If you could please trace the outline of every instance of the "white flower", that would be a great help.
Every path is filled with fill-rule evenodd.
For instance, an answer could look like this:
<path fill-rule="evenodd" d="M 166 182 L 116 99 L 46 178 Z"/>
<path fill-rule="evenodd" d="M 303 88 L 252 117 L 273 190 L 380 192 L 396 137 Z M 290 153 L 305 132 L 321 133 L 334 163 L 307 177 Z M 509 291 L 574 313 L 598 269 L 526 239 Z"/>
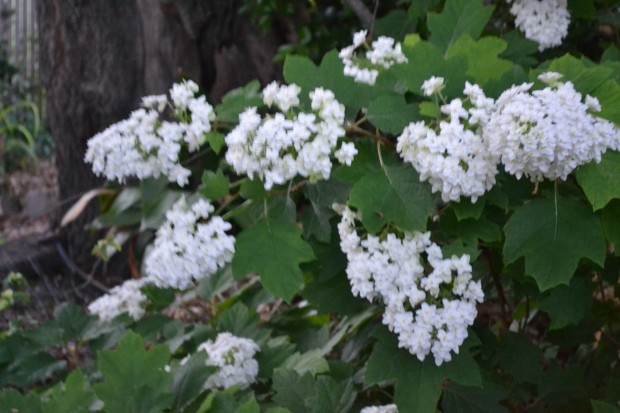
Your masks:
<path fill-rule="evenodd" d="M 570 14 L 567 7 L 567 0 L 507 0 L 508 3 L 513 2 L 509 12 L 516 17 L 515 22 L 516 26 L 525 34 L 525 37 L 538 43 L 540 51 L 556 46 L 560 45 L 567 34 L 570 21 Z"/>
<path fill-rule="evenodd" d="M 538 76 L 538 79 L 542 81 L 544 83 L 550 86 L 555 86 L 563 76 L 564 75 L 556 72 L 545 72 Z"/>
<path fill-rule="evenodd" d="M 422 89 L 425 96 L 431 96 L 438 93 L 445 88 L 444 81 L 444 77 L 438 77 L 432 76 L 431 78 L 423 82 Z"/>
<path fill-rule="evenodd" d="M 355 33 L 353 37 L 353 47 L 356 48 L 362 45 L 366 42 L 367 32 L 367 30 L 362 30 L 360 31 Z"/>
<path fill-rule="evenodd" d="M 390 405 L 376 406 L 372 406 L 366 407 L 361 410 L 360 409 L 360 413 L 398 413 L 397 405 L 393 404 L 388 404 Z"/>
<path fill-rule="evenodd" d="M 214 209 L 210 203 L 202 199 L 199 200 L 190 207 L 182 196 L 166 214 L 166 222 L 159 228 L 152 252 L 146 258 L 146 267 L 147 279 L 159 287 L 165 288 L 170 287 L 183 290 L 192 287 L 195 280 L 208 277 L 231 261 L 235 251 L 235 238 L 225 233 L 231 229 L 231 225 L 218 216 L 210 216 Z"/>
<path fill-rule="evenodd" d="M 356 55 L 356 50 L 366 43 L 367 30 L 354 33 L 353 44 L 340 50 L 339 55 L 344 65 L 344 74 L 349 77 L 353 77 L 355 82 L 374 85 L 380 70 L 387 69 L 394 65 L 407 62 L 407 57 L 403 54 L 400 43 L 396 43 L 393 38 L 382 36 L 373 42 L 370 48 L 363 57 Z"/>
<path fill-rule="evenodd" d="M 173 86 L 170 92 L 172 103 L 168 102 L 165 95 L 148 96 L 143 98 L 143 108 L 135 111 L 127 119 L 112 125 L 89 140 L 85 161 L 92 164 L 93 172 L 98 175 L 103 175 L 109 180 L 116 180 L 122 183 L 129 177 L 135 176 L 140 179 L 165 175 L 170 182 L 176 182 L 180 186 L 187 185 L 191 171 L 180 164 L 179 153 L 185 144 L 189 152 L 195 152 L 205 142 L 205 134 L 211 130 L 210 122 L 214 120 L 215 115 L 212 107 L 203 96 L 197 98 L 193 96 L 198 90 L 198 86 L 190 80 Z M 163 120 L 163 111 L 168 104 L 172 107 L 174 116 L 178 117 L 179 123 Z"/>
<path fill-rule="evenodd" d="M 496 102 L 496 106 L 484 131 L 491 152 L 501 159 L 506 171 L 520 179 L 523 175 L 535 182 L 544 178 L 552 180 L 559 179 L 565 180 L 569 174 L 579 166 L 594 160 L 599 162 L 603 153 L 609 148 L 617 151 L 620 141 L 620 133 L 613 123 L 591 115 L 588 110 L 600 109 L 600 104 L 593 97 L 582 103 L 582 95 L 575 90 L 571 82 L 557 82 L 555 86 L 529 92 L 532 84 L 528 83 L 512 87 L 503 93 Z M 542 75 L 542 79 L 554 77 Z"/>
<path fill-rule="evenodd" d="M 284 183 L 299 175 L 308 178 L 312 182 L 329 178 L 332 167 L 331 157 L 341 155 L 344 164 L 353 160 L 355 148 L 348 145 L 336 152 L 339 141 L 345 136 L 344 124 L 345 108 L 335 98 L 333 92 L 319 87 L 310 93 L 312 113 L 300 112 L 293 114 L 276 113 L 263 118 L 256 112 L 256 108 L 249 108 L 239 116 L 239 124 L 225 138 L 228 148 L 226 160 L 238 174 L 246 174 L 252 179 L 256 176 L 263 181 L 267 190 Z M 300 104 L 298 94 L 300 89 L 297 85 L 280 86 L 272 82 L 263 92 L 264 102 L 277 105 L 284 112 Z"/>
<path fill-rule="evenodd" d="M 147 284 L 148 280 L 144 279 L 132 280 L 127 280 L 122 284 L 113 288 L 106 294 L 93 301 L 88 307 L 90 313 L 96 315 L 103 322 L 110 321 L 121 314 L 127 313 L 135 320 L 139 320 L 145 313 L 144 305 L 148 298 L 141 292 L 141 288 Z"/>
<path fill-rule="evenodd" d="M 440 247 L 430 241 L 430 233 L 404 233 L 402 239 L 390 233 L 383 240 L 369 234 L 362 238 L 355 230 L 356 214 L 345 206 L 338 227 L 342 250 L 347 256 L 348 263 L 346 271 L 354 295 L 373 301 L 379 297 L 386 307 L 382 321 L 393 332 L 398 335 L 399 347 L 404 348 L 422 361 L 432 352 L 437 365 L 450 361 L 453 353 L 457 353 L 467 335 L 467 328 L 472 325 L 477 314 L 476 303 L 483 301 L 483 294 L 479 281 L 473 281 L 469 256 L 444 258 Z"/>
<path fill-rule="evenodd" d="M 498 157 L 494 153 L 490 152 L 481 127 L 486 125 L 493 109 L 493 100 L 486 97 L 479 86 L 466 83 L 465 92 L 473 106 L 468 110 L 464 108 L 462 100 L 457 98 L 441 108 L 442 113 L 448 116 L 447 120 L 440 120 L 438 131 L 429 127 L 422 121 L 411 123 L 398 138 L 397 151 L 404 160 L 411 163 L 420 174 L 420 180 L 430 182 L 433 192 L 440 192 L 444 201 L 460 201 L 462 196 L 468 197 L 474 202 L 494 185 L 497 172 Z M 429 91 L 432 86 L 430 82 L 431 78 L 428 85 Z M 433 82 L 436 86 L 440 82 Z"/>
<path fill-rule="evenodd" d="M 358 152 L 353 143 L 343 143 L 340 148 L 340 149 L 335 152 L 335 155 L 339 162 L 348 166 L 350 166 L 355 156 Z"/>
<path fill-rule="evenodd" d="M 213 389 L 228 389 L 234 386 L 238 386 L 245 388 L 255 382 L 258 371 L 258 364 L 254 357 L 256 353 L 260 351 L 260 348 L 252 339 L 237 337 L 228 332 L 218 333 L 215 341 L 209 340 L 198 347 L 197 351 L 205 351 L 209 354 L 205 365 L 217 367 L 218 371 L 209 377 L 205 385 L 206 388 Z"/>

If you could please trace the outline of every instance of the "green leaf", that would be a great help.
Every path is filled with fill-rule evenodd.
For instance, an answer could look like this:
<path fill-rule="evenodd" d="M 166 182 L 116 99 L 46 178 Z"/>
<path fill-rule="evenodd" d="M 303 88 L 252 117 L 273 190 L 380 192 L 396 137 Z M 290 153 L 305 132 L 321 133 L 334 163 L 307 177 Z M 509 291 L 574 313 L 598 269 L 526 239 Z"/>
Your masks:
<path fill-rule="evenodd" d="M 274 220 L 265 219 L 255 226 L 245 230 L 237 236 L 236 245 L 236 253 L 232 263 L 233 272 L 235 279 L 243 279 L 250 273 L 259 273 L 264 288 L 273 295 L 290 302 L 294 295 L 302 289 L 304 283 L 302 273 L 299 267 L 299 263 L 311 261 L 315 258 L 310 246 L 301 239 L 302 230 L 293 224 L 284 223 Z"/>
<path fill-rule="evenodd" d="M 418 173 L 409 165 L 402 164 L 395 166 L 386 165 L 382 170 L 370 172 L 355 185 L 350 194 L 349 203 L 361 212 L 363 225 L 372 233 L 377 233 L 388 223 L 393 223 L 401 229 L 409 231 L 425 231 L 427 220 L 434 211 L 434 205 L 428 185 L 420 182 Z"/>
<path fill-rule="evenodd" d="M 224 175 L 222 171 L 218 169 L 217 173 L 207 170 L 205 170 L 202 176 L 202 185 L 198 189 L 198 191 L 201 195 L 210 200 L 219 200 L 225 197 L 229 192 L 229 182 L 228 177 Z"/>
<path fill-rule="evenodd" d="M 505 336 L 499 347 L 499 357 L 500 363 L 505 372 L 513 376 L 517 383 L 521 383 L 526 382 L 538 385 L 541 383 L 543 359 L 543 352 L 533 344 L 524 335 L 508 332 Z"/>
<path fill-rule="evenodd" d="M 218 331 L 222 332 L 226 331 L 236 336 L 249 338 L 258 343 L 265 341 L 270 333 L 269 329 L 260 326 L 260 318 L 254 311 L 250 311 L 244 304 L 238 302 L 234 305 L 222 313 L 218 321 Z"/>
<path fill-rule="evenodd" d="M 578 182 L 595 210 L 602 208 L 613 199 L 620 199 L 620 186 L 616 184 L 620 181 L 620 152 L 612 151 L 607 151 L 603 156 L 600 163 L 592 162 L 582 166 L 577 171 L 576 176 Z"/>
<path fill-rule="evenodd" d="M 163 177 L 158 179 L 148 179 L 140 181 L 140 192 L 141 212 L 142 216 L 140 230 L 151 229 L 157 230 L 163 223 L 165 219 L 165 215 L 172 206 L 180 197 L 185 192 L 181 191 L 168 189 L 168 183 L 167 178 Z"/>
<path fill-rule="evenodd" d="M 586 396 L 586 389 L 584 386 L 584 372 L 582 366 L 570 365 L 563 370 L 554 363 L 548 369 L 543 376 L 538 391 L 538 398 L 542 401 L 555 406 L 562 405 L 568 405 L 574 400 Z"/>
<path fill-rule="evenodd" d="M 98 365 L 104 379 L 103 383 L 94 386 L 96 394 L 104 403 L 106 411 L 118 413 L 153 413 L 158 412 L 170 406 L 173 400 L 173 396 L 170 392 L 172 384 L 172 376 L 163 370 L 168 361 L 170 356 L 167 346 L 161 345 L 154 345 L 149 351 L 145 350 L 145 341 L 138 335 L 130 331 L 120 342 L 117 348 L 112 351 L 101 351 L 98 355 Z"/>
<path fill-rule="evenodd" d="M 587 258 L 602 266 L 604 262 L 606 246 L 600 219 L 583 203 L 557 195 L 557 211 L 553 198 L 538 198 L 518 209 L 507 222 L 504 228 L 506 238 L 503 251 L 506 262 L 511 263 L 521 257 L 525 257 L 525 272 L 535 279 L 541 291 L 563 284 L 568 284 L 574 273 L 581 258 Z"/>
<path fill-rule="evenodd" d="M 586 67 L 584 61 L 580 60 L 569 54 L 567 54 L 553 61 L 545 71 L 552 71 L 564 74 L 561 81 L 571 81 L 577 90 L 584 94 L 590 94 L 610 77 L 612 73 L 612 69 L 601 66 Z M 543 70 L 532 71 L 531 76 L 538 76 Z"/>
<path fill-rule="evenodd" d="M 260 200 L 264 199 L 267 195 L 265 190 L 264 185 L 260 180 L 256 179 L 257 180 L 250 180 L 246 181 L 242 184 L 240 188 L 240 192 L 241 196 L 245 199 Z"/>
<path fill-rule="evenodd" d="M 415 105 L 407 104 L 403 96 L 394 94 L 385 94 L 380 96 L 369 104 L 367 115 L 369 121 L 375 126 L 385 132 L 391 133 L 393 135 L 400 135 L 405 127 L 410 123 L 420 119 L 419 113 Z"/>
<path fill-rule="evenodd" d="M 215 367 L 206 365 L 206 360 L 209 355 L 205 352 L 198 352 L 190 357 L 189 361 L 183 365 L 179 366 L 178 370 L 174 372 L 173 386 L 174 402 L 172 406 L 174 411 L 181 412 L 203 392 L 205 384 L 208 378 L 216 371 Z"/>
<path fill-rule="evenodd" d="M 402 39 L 406 34 L 414 32 L 416 28 L 416 18 L 412 19 L 406 11 L 402 10 L 392 10 L 386 15 L 376 20 L 374 28 L 377 36 L 387 36 L 396 39 Z"/>
<path fill-rule="evenodd" d="M 293 370 L 280 368 L 274 371 L 273 384 L 273 389 L 277 392 L 273 398 L 278 404 L 288 409 L 293 413 L 310 413 L 305 401 L 315 395 L 314 380 L 310 373 L 306 373 L 302 375 Z"/>
<path fill-rule="evenodd" d="M 434 76 L 439 76 L 444 78 L 446 87 L 442 92 L 446 97 L 451 97 L 462 96 L 462 92 L 464 88 L 466 79 L 466 73 L 468 69 L 468 59 L 464 56 L 454 56 L 447 59 L 435 44 L 424 41 L 423 42 L 417 34 L 407 36 L 403 48 L 403 52 L 408 59 L 408 63 L 394 66 L 390 70 L 396 74 L 399 78 L 404 80 L 409 90 L 420 97 L 423 93 L 421 89 L 423 82 Z M 424 65 L 419 63 L 424 61 Z"/>
<path fill-rule="evenodd" d="M 568 286 L 562 285 L 552 289 L 548 297 L 543 300 L 541 304 L 540 309 L 548 314 L 551 319 L 550 329 L 553 330 L 562 328 L 571 324 L 578 324 L 588 313 L 592 306 L 592 288 L 590 280 L 584 277 L 573 277 Z"/>
<path fill-rule="evenodd" d="M 262 96 L 260 92 L 260 84 L 258 80 L 253 80 L 245 86 L 241 88 L 237 88 L 232 90 L 222 97 L 222 103 L 216 106 L 215 110 L 217 115 L 217 121 L 236 124 L 239 120 L 239 115 L 246 109 L 250 107 L 260 107 L 264 106 Z M 213 148 L 216 153 L 220 151 Z"/>
<path fill-rule="evenodd" d="M 301 375 L 308 373 L 315 375 L 328 372 L 329 370 L 329 366 L 326 360 L 322 356 L 320 350 L 317 349 L 311 350 L 301 354 L 297 352 L 288 357 L 286 361 L 284 362 L 283 367 L 294 371 Z"/>
<path fill-rule="evenodd" d="M 472 78 L 478 84 L 483 85 L 492 80 L 498 80 L 514 66 L 510 61 L 498 58 L 498 55 L 504 51 L 507 47 L 507 43 L 501 39 L 494 37 L 485 37 L 476 41 L 474 41 L 470 36 L 466 35 L 457 40 L 447 51 L 447 57 L 465 56 L 468 60 L 469 64 L 466 74 Z"/>
<path fill-rule="evenodd" d="M 309 401 L 312 413 L 323 413 L 327 412 L 340 413 L 348 413 L 357 395 L 353 390 L 353 383 L 351 379 L 343 381 L 339 383 L 331 377 L 327 376 L 319 376 L 316 381 L 315 386 L 315 396 L 310 398 Z"/>
<path fill-rule="evenodd" d="M 395 380 L 395 398 L 399 411 L 410 412 L 434 412 L 442 390 L 442 385 L 447 378 L 463 385 L 476 386 L 482 386 L 479 368 L 471 357 L 465 344 L 460 349 L 460 355 L 453 355 L 453 360 L 437 367 L 431 354 L 422 363 L 413 355 L 398 347 L 396 336 L 382 327 L 379 333 L 379 342 L 375 346 L 366 367 L 364 382 L 367 385 L 373 385 Z"/>
<path fill-rule="evenodd" d="M 439 47 L 443 51 L 447 51 L 462 35 L 468 35 L 475 40 L 479 37 L 493 12 L 494 8 L 490 6 L 484 6 L 482 0 L 448 0 L 445 5 L 441 14 L 431 13 L 428 14 L 428 26 L 431 33 L 430 41 Z"/>
<path fill-rule="evenodd" d="M 426 117 L 432 119 L 438 119 L 442 116 L 440 107 L 437 102 L 424 101 L 419 104 L 419 112 L 421 116 Z"/>
<path fill-rule="evenodd" d="M 620 408 L 617 407 L 613 405 L 602 401 L 592 400 L 591 399 L 592 410 L 593 408 L 593 413 L 620 413 Z"/>
<path fill-rule="evenodd" d="M 81 341 L 87 337 L 91 339 L 95 337 L 98 329 L 96 318 L 85 314 L 82 308 L 73 303 L 64 303 L 55 310 L 54 318 L 55 316 L 54 325 L 62 329 L 64 342 L 73 341 Z"/>
<path fill-rule="evenodd" d="M 597 116 L 613 122 L 617 125 L 620 124 L 620 84 L 614 80 L 608 80 L 595 89 L 591 94 L 597 98 L 602 108 L 601 112 L 595 114 Z"/>
<path fill-rule="evenodd" d="M 620 251 L 620 200 L 613 200 L 602 210 L 602 222 L 604 227 L 604 231 L 608 242 L 613 244 L 616 248 L 616 256 Z"/>
<path fill-rule="evenodd" d="M 207 142 L 216 155 L 219 155 L 223 146 L 225 145 L 225 136 L 219 132 L 211 131 L 205 135 L 206 142 Z"/>
<path fill-rule="evenodd" d="M 445 391 L 442 402 L 442 406 L 445 412 L 474 413 L 509 413 L 510 411 L 499 403 L 500 401 L 508 397 L 508 393 L 504 388 L 497 384 L 489 382 L 485 382 L 483 388 L 462 386 L 451 382 Z"/>
<path fill-rule="evenodd" d="M 309 102 L 308 94 L 314 89 L 318 87 L 322 87 L 331 90 L 334 94 L 337 100 L 345 106 L 348 112 L 356 113 L 361 106 L 374 92 L 372 88 L 367 85 L 355 83 L 352 78 L 344 75 L 344 66 L 338 55 L 337 51 L 333 50 L 324 55 L 324 56 L 318 68 L 309 58 L 289 55 L 286 58 L 284 65 L 284 77 L 287 83 L 294 83 L 298 85 L 303 89 L 300 98 L 303 102 Z"/>
<path fill-rule="evenodd" d="M 81 370 L 74 370 L 67 378 L 65 382 L 55 387 L 50 400 L 45 406 L 45 413 L 63 413 L 67 412 L 78 413 L 87 413 L 91 411 L 91 407 L 98 400 L 90 385 L 86 380 Z"/>
<path fill-rule="evenodd" d="M 30 393 L 23 395 L 14 389 L 9 388 L 1 391 L 0 394 L 0 413 L 43 413 L 41 400 L 37 394 Z"/>
<path fill-rule="evenodd" d="M 500 56 L 524 67 L 529 67 L 534 66 L 537 62 L 536 58 L 532 57 L 538 53 L 538 44 L 532 40 L 526 39 L 522 33 L 516 30 L 507 32 L 503 39 L 508 45 L 506 49 L 500 55 Z"/>
<path fill-rule="evenodd" d="M 451 207 L 454 211 L 459 222 L 466 219 L 474 219 L 476 220 L 480 218 L 484 209 L 485 205 L 485 198 L 483 197 L 478 199 L 476 203 L 472 203 L 470 199 L 464 198 L 460 202 L 451 204 Z"/>

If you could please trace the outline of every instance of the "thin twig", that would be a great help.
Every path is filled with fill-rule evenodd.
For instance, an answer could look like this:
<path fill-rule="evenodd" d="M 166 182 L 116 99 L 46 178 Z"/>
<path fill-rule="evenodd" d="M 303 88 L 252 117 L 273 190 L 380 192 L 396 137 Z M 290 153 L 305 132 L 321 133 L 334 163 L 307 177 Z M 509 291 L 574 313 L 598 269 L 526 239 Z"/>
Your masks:
<path fill-rule="evenodd" d="M 74 274 L 76 274 L 85 280 L 89 284 L 91 284 L 104 293 L 108 293 L 109 289 L 104 285 L 93 278 L 92 275 L 86 274 L 73 262 L 64 249 L 60 242 L 55 242 L 55 246 L 58 253 L 65 264 L 70 270 Z"/>
<path fill-rule="evenodd" d="M 366 29 L 371 29 L 374 20 L 373 15 L 367 7 L 359 0 L 343 0 L 343 2 L 349 6 L 353 12 L 358 18 Z"/>

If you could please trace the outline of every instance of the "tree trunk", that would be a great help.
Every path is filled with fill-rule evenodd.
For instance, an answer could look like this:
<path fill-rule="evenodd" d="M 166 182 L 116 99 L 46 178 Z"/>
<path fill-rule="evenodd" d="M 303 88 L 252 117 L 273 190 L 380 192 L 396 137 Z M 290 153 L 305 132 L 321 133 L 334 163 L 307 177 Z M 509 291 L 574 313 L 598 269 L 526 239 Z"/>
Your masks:
<path fill-rule="evenodd" d="M 42 82 L 47 90 L 47 122 L 55 141 L 60 198 L 67 201 L 65 210 L 84 192 L 103 183 L 83 161 L 88 139 L 111 124 L 128 116 L 144 95 L 164 93 L 183 75 L 197 81 L 208 93 L 211 101 L 218 101 L 225 92 L 256 78 L 265 83 L 274 78 L 276 71 L 271 61 L 280 41 L 274 37 L 265 38 L 238 11 L 239 1 L 217 2 L 181 0 L 36 0 L 40 36 Z M 82 263 L 87 262 L 94 240 L 83 228 L 98 212 L 93 205 L 76 223 L 66 228 L 63 234 L 71 255 Z"/>

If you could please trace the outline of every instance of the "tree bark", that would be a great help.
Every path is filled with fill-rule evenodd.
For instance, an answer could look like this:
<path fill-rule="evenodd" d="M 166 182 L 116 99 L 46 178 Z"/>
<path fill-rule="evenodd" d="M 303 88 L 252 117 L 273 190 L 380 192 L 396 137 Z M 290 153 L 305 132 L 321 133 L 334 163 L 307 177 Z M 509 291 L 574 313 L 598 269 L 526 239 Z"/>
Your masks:
<path fill-rule="evenodd" d="M 103 183 L 83 161 L 88 139 L 111 124 L 128 116 L 144 95 L 164 93 L 182 76 L 192 78 L 206 90 L 211 101 L 217 102 L 225 92 L 256 78 L 265 83 L 274 78 L 277 73 L 271 61 L 281 40 L 275 37 L 264 37 L 245 17 L 238 15 L 239 1 L 217 2 L 185 0 L 36 0 L 41 56 L 41 76 L 47 92 L 47 123 L 55 141 L 60 199 L 67 201 L 67 208 L 84 192 Z M 81 263 L 87 262 L 94 240 L 83 228 L 98 214 L 94 205 L 74 224 L 65 229 L 63 233 L 70 254 Z"/>

